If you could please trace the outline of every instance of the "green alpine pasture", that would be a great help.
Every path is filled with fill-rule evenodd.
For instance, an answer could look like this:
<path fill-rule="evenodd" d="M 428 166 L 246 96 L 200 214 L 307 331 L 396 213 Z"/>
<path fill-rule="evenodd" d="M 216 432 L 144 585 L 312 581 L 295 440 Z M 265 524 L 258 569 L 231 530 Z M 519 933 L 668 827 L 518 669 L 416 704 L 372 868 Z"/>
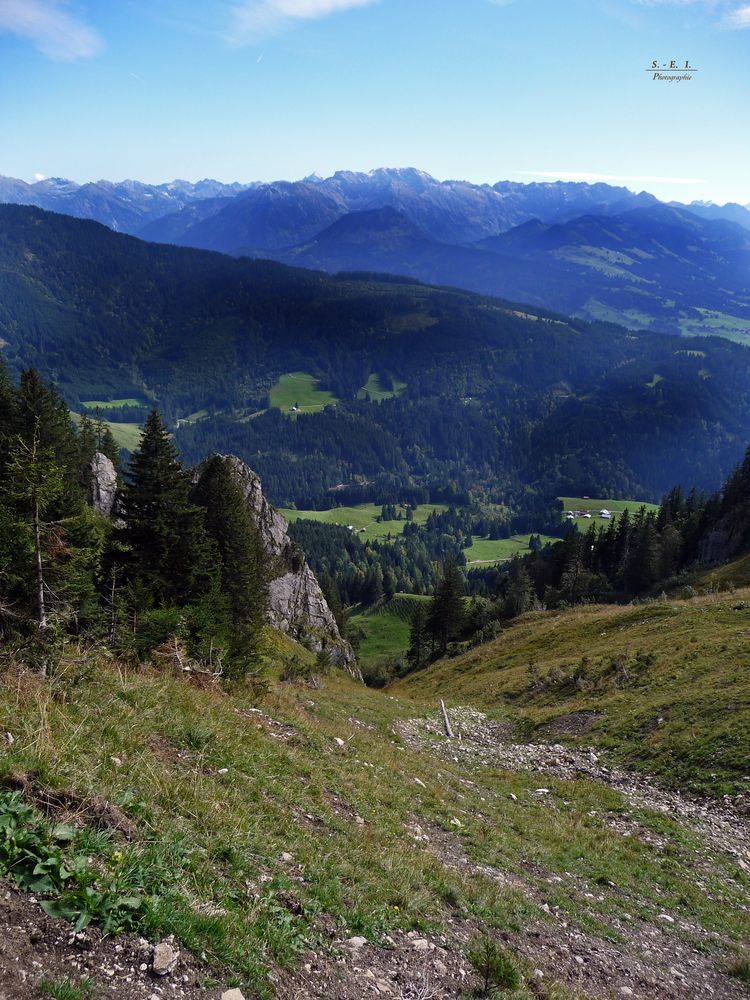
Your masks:
<path fill-rule="evenodd" d="M 750 744 L 750 687 L 747 663 L 747 635 L 750 630 L 750 591 L 739 591 L 629 606 L 590 605 L 564 611 L 532 612 L 509 624 L 498 638 L 398 682 L 398 691 L 484 707 L 498 719 L 513 723 L 521 735 L 532 739 L 566 733 L 565 721 L 591 712 L 592 725 L 570 738 L 575 742 L 607 748 L 623 763 L 685 787 L 730 793 L 748 789 L 747 749 Z"/>
<path fill-rule="evenodd" d="M 406 383 L 397 379 L 392 379 L 393 389 L 386 389 L 383 385 L 380 376 L 376 374 L 371 374 L 368 379 L 365 385 L 360 388 L 357 394 L 357 399 L 365 399 L 369 398 L 371 402 L 379 402 L 383 400 L 392 398 L 401 394 L 406 388 Z"/>
<path fill-rule="evenodd" d="M 328 510 L 299 510 L 288 508 L 281 508 L 279 513 L 290 522 L 301 519 L 318 521 L 322 523 L 340 525 L 346 527 L 352 526 L 359 536 L 365 540 L 383 539 L 390 535 L 402 535 L 406 519 L 406 507 L 398 506 L 396 510 L 402 514 L 402 520 L 382 521 L 378 523 L 377 518 L 381 513 L 383 506 L 369 503 L 352 506 L 335 507 Z M 442 513 L 448 510 L 448 506 L 444 504 L 423 504 L 414 509 L 414 523 L 420 525 L 425 524 L 432 511 Z"/>
<path fill-rule="evenodd" d="M 93 410 L 99 409 L 104 410 L 111 408 L 130 407 L 135 407 L 144 405 L 143 401 L 132 397 L 129 398 L 117 399 L 107 401 L 97 400 L 83 401 L 81 405 L 85 408 Z"/>
<path fill-rule="evenodd" d="M 336 399 L 330 392 L 318 389 L 318 380 L 312 375 L 303 371 L 297 371 L 281 375 L 276 383 L 269 392 L 269 406 L 280 410 L 285 413 L 293 416 L 299 413 L 317 413 L 329 405 L 337 403 Z"/>
<path fill-rule="evenodd" d="M 563 503 L 563 510 L 561 516 L 563 522 L 567 520 L 568 511 L 584 511 L 592 513 L 591 520 L 577 515 L 573 522 L 583 531 L 588 530 L 588 527 L 605 525 L 616 520 L 619 515 L 627 509 L 632 517 L 643 507 L 648 511 L 656 512 L 659 508 L 658 504 L 636 500 L 606 498 L 574 497 L 563 497 L 557 498 Z M 599 512 L 603 509 L 608 510 L 612 515 L 612 519 L 601 519 Z"/>
<path fill-rule="evenodd" d="M 506 539 L 491 539 L 479 536 L 473 536 L 472 545 L 463 550 L 468 566 L 504 562 L 516 555 L 524 555 L 530 551 L 529 546 L 530 534 L 512 535 Z M 556 542 L 560 539 L 545 535 L 539 535 L 543 544 Z"/>
<path fill-rule="evenodd" d="M 429 597 L 406 594 L 397 594 L 394 598 L 372 609 L 358 610 L 350 617 L 350 628 L 357 645 L 358 658 L 364 665 L 375 666 L 400 655 L 404 655 L 409 643 L 410 620 L 416 603 L 429 603 Z"/>
<path fill-rule="evenodd" d="M 120 447 L 125 449 L 130 452 L 134 451 L 138 446 L 140 442 L 142 427 L 140 423 L 123 423 L 108 421 L 103 421 L 107 426 L 111 430 L 116 442 Z M 81 415 L 76 413 L 71 412 L 71 418 L 75 424 L 80 423 Z"/>

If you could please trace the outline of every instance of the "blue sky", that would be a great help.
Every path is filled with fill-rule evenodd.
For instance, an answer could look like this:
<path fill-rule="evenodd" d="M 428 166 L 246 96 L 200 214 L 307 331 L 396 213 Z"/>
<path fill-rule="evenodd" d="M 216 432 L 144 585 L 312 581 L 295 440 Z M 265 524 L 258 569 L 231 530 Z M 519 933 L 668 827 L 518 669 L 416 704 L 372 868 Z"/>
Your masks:
<path fill-rule="evenodd" d="M 0 0 L 0 173 L 30 180 L 36 175 L 63 176 L 78 180 L 135 178 L 153 183 L 173 179 L 267 180 L 387 166 L 417 166 L 439 177 L 484 182 L 564 178 L 607 179 L 666 198 L 750 201 L 750 0 L 177 0 Z M 655 82 L 645 70 L 653 61 L 689 60 L 699 71 L 690 82 Z"/>

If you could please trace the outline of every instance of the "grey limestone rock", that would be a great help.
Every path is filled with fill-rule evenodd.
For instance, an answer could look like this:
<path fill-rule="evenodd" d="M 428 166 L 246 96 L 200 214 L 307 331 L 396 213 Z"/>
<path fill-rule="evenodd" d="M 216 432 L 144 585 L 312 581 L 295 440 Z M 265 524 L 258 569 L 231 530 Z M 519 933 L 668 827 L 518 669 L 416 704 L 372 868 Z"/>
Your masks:
<path fill-rule="evenodd" d="M 106 455 L 96 451 L 90 465 L 91 476 L 90 485 L 90 501 L 93 508 L 105 517 L 111 517 L 115 508 L 117 496 L 117 473 L 111 460 Z"/>

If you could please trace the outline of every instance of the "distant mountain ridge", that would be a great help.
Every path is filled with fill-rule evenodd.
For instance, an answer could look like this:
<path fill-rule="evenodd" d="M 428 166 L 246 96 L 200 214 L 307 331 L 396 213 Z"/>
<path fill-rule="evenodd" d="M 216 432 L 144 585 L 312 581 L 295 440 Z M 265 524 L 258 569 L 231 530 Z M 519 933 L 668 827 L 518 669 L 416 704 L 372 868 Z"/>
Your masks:
<path fill-rule="evenodd" d="M 750 344 L 750 210 L 736 203 L 720 206 L 706 202 L 666 205 L 648 193 L 602 183 L 564 182 L 475 184 L 458 180 L 439 181 L 421 170 L 381 168 L 365 173 L 339 171 L 328 177 L 309 176 L 301 181 L 227 185 L 209 180 L 148 186 L 132 181 L 80 185 L 54 178 L 32 184 L 0 177 L 0 200 L 28 204 L 98 222 L 149 241 L 278 261 L 329 272 L 362 271 L 389 273 L 511 299 L 585 318 L 674 333 L 720 334 Z"/>
<path fill-rule="evenodd" d="M 566 221 L 586 212 L 601 213 L 655 203 L 657 199 L 644 192 L 637 196 L 624 187 L 568 182 L 523 184 L 509 181 L 479 185 L 463 181 L 440 181 L 414 168 L 398 169 L 380 168 L 366 174 L 340 171 L 328 178 L 311 177 L 301 181 L 261 185 L 237 198 L 205 224 L 187 224 L 176 242 L 183 245 L 226 252 L 275 250 L 300 244 L 345 214 L 389 207 L 402 212 L 433 241 L 465 245 L 505 231 L 534 217 L 549 222 Z M 151 229 L 150 236 L 157 239 L 158 226 Z"/>
<path fill-rule="evenodd" d="M 731 222 L 701 218 L 686 210 L 659 203 L 613 215 L 585 215 L 565 223 L 547 224 L 535 219 L 469 246 L 436 242 L 402 212 L 390 207 L 350 213 L 324 229 L 315 238 L 292 248 L 253 254 L 329 272 L 359 270 L 402 274 L 431 283 L 450 285 L 540 306 L 591 320 L 603 319 L 634 328 L 653 328 L 675 333 L 716 332 L 750 343 L 750 232 Z"/>
<path fill-rule="evenodd" d="M 295 245 L 315 234 L 303 231 L 306 223 L 323 220 L 318 230 L 350 212 L 381 208 L 388 205 L 404 212 L 437 242 L 471 243 L 507 230 L 535 217 L 548 223 L 569 221 L 583 214 L 613 214 L 658 203 L 656 196 L 601 182 L 522 182 L 500 181 L 494 184 L 477 184 L 460 180 L 439 180 L 416 168 L 378 168 L 366 173 L 341 170 L 326 178 L 313 175 L 298 181 L 227 183 L 206 179 L 194 183 L 181 180 L 155 185 L 129 180 L 118 182 L 103 180 L 82 184 L 59 178 L 46 178 L 31 182 L 0 176 L 0 202 L 30 205 L 98 221 L 115 229 L 156 241 L 180 241 L 187 245 L 233 253 L 239 248 L 267 249 L 284 245 L 278 237 L 265 238 L 254 217 L 268 201 L 296 193 L 302 205 L 307 198 L 329 207 L 316 221 L 311 212 L 286 245 Z M 675 207 L 685 208 L 705 218 L 724 218 L 750 229 L 750 206 L 696 201 L 689 204 L 669 203 Z M 230 200 L 236 200 L 235 212 L 227 212 L 211 228 L 192 230 L 210 216 L 215 216 L 227 208 Z M 250 242 L 242 234 L 243 226 L 254 235 Z M 256 200 L 247 195 L 255 190 L 262 192 Z M 199 213 L 189 208 L 197 204 L 203 204 Z"/>
<path fill-rule="evenodd" d="M 79 218 L 97 221 L 117 231 L 133 234 L 149 223 L 175 213 L 193 203 L 224 197 L 232 197 L 250 187 L 239 183 L 226 184 L 208 179 L 194 183 L 178 180 L 158 185 L 151 185 L 132 180 L 117 182 L 103 180 L 82 184 L 59 178 L 46 178 L 30 183 L 18 179 L 0 176 L 0 202 L 33 206 Z"/>

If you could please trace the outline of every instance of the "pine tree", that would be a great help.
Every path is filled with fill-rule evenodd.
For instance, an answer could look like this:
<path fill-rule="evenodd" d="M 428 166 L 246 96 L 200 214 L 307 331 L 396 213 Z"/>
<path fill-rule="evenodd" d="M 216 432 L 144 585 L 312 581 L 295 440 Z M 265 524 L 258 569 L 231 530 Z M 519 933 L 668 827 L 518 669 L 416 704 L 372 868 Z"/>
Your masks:
<path fill-rule="evenodd" d="M 219 553 L 221 589 L 228 602 L 232 625 L 230 653 L 236 669 L 242 670 L 247 661 L 257 658 L 268 600 L 268 586 L 265 555 L 260 534 L 250 514 L 244 497 L 232 474 L 227 460 L 215 455 L 204 466 L 199 480 L 192 493 L 192 501 L 205 510 L 205 526 Z"/>
<path fill-rule="evenodd" d="M 26 577 L 34 597 L 30 600 L 35 610 L 35 618 L 41 630 L 48 626 L 47 584 L 45 578 L 45 547 L 47 528 L 44 518 L 65 492 L 64 469 L 56 462 L 53 449 L 40 447 L 41 434 L 38 420 L 28 443 L 20 434 L 10 448 L 2 488 L 3 500 L 14 513 L 10 520 L 11 531 L 27 535 L 28 539 L 25 545 L 23 537 L 17 538 L 20 543 L 16 551 L 15 574 L 20 585 Z M 24 568 L 24 549 L 31 558 Z"/>
<path fill-rule="evenodd" d="M 508 571 L 508 586 L 504 602 L 503 609 L 507 616 L 513 618 L 524 613 L 531 607 L 533 598 L 533 589 L 531 580 L 522 560 L 516 556 L 511 561 Z"/>
<path fill-rule="evenodd" d="M 407 660 L 412 669 L 417 669 L 426 662 L 428 653 L 429 635 L 427 624 L 427 614 L 423 602 L 419 601 L 415 605 L 410 622 L 410 628 L 409 643 L 407 651 Z"/>
<path fill-rule="evenodd" d="M 210 542 L 204 526 L 204 511 L 190 502 L 190 483 L 178 460 L 175 446 L 155 409 L 146 420 L 139 446 L 133 454 L 122 498 L 122 515 L 125 525 L 117 531 L 115 540 L 126 550 L 125 575 L 135 605 L 142 607 L 184 606 L 208 594 L 218 569 L 218 555 Z"/>
<path fill-rule="evenodd" d="M 445 564 L 442 577 L 436 585 L 428 613 L 428 628 L 434 643 L 441 654 L 445 654 L 449 642 L 460 634 L 465 618 L 464 595 L 464 582 L 462 574 L 454 560 L 450 559 Z"/>

